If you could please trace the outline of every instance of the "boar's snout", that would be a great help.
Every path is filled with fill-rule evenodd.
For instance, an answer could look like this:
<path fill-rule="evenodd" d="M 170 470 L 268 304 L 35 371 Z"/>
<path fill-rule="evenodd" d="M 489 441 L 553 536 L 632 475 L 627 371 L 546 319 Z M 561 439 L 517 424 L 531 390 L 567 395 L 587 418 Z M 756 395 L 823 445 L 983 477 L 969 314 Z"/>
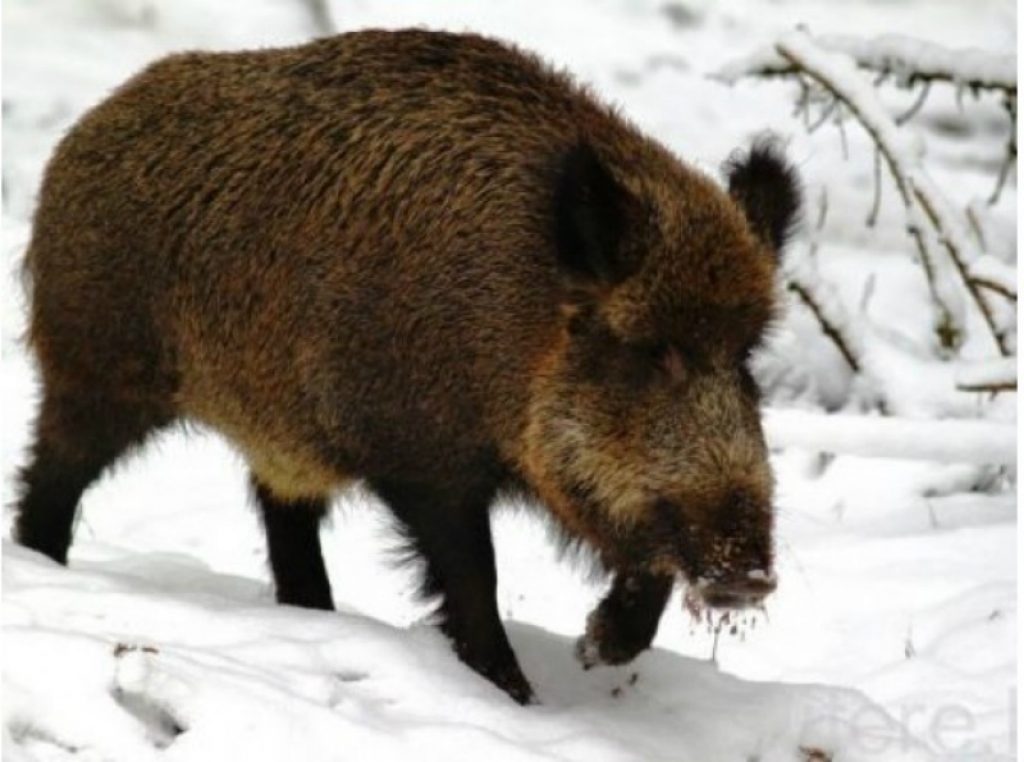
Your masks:
<path fill-rule="evenodd" d="M 680 537 L 678 558 L 682 572 L 705 605 L 711 608 L 740 609 L 757 605 L 776 589 L 777 581 L 774 571 L 773 544 L 773 513 L 768 495 L 758 496 L 741 491 L 731 493 L 726 499 L 699 510 Z"/>
<path fill-rule="evenodd" d="M 718 609 L 742 609 L 760 604 L 762 600 L 775 590 L 777 583 L 775 576 L 761 570 L 755 570 L 733 579 L 709 582 L 699 586 L 699 590 L 702 600 L 708 607 Z"/>

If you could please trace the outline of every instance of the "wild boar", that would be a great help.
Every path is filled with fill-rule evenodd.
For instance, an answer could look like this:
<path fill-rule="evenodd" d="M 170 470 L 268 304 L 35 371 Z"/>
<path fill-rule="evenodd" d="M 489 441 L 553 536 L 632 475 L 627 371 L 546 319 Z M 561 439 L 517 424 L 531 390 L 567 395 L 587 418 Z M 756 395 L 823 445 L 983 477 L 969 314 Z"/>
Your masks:
<path fill-rule="evenodd" d="M 32 297 L 28 339 L 38 361 L 43 393 L 28 465 L 23 471 L 15 532 L 18 541 L 64 563 L 81 494 L 108 467 L 157 431 L 181 421 L 197 422 L 222 434 L 245 456 L 265 529 L 278 601 L 292 605 L 333 608 L 317 530 L 333 494 L 359 481 L 387 506 L 425 567 L 423 593 L 437 598 L 439 625 L 463 661 L 522 703 L 533 697 L 499 620 L 489 508 L 505 494 L 525 495 L 544 508 L 567 535 L 590 547 L 613 579 L 579 646 L 585 663 L 621 663 L 649 646 L 675 580 L 689 581 L 711 607 L 743 607 L 774 589 L 772 479 L 760 422 L 758 391 L 747 363 L 778 309 L 774 279 L 799 203 L 798 178 L 774 143 L 761 141 L 728 164 L 725 190 L 648 137 L 570 78 L 514 46 L 476 35 L 411 30 L 355 32 L 281 50 L 176 54 L 151 65 L 82 117 L 57 147 L 45 174 L 25 264 Z"/>

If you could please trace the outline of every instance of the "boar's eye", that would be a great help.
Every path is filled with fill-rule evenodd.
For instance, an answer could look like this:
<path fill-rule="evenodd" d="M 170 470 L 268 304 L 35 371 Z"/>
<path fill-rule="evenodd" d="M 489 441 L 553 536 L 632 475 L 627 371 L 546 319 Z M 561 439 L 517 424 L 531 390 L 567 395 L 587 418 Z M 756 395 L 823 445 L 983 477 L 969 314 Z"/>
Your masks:
<path fill-rule="evenodd" d="M 644 362 L 647 368 L 654 371 L 657 378 L 672 384 L 680 384 L 685 378 L 690 364 L 679 349 L 666 343 L 654 343 L 645 346 L 643 350 Z"/>
<path fill-rule="evenodd" d="M 686 363 L 682 353 L 678 348 L 668 345 L 664 345 L 660 350 L 658 360 L 658 364 L 661 371 L 669 381 L 671 383 L 676 384 L 680 383 L 685 379 L 686 371 Z"/>

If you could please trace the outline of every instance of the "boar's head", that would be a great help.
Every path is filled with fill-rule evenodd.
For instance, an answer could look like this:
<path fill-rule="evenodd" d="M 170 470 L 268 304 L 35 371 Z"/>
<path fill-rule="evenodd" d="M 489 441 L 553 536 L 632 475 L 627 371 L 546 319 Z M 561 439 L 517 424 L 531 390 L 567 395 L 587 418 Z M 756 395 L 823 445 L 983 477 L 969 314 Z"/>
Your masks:
<path fill-rule="evenodd" d="M 781 250 L 798 214 L 799 190 L 796 175 L 773 142 L 759 140 L 749 152 L 734 156 L 726 166 L 728 191 L 661 152 L 651 162 L 636 158 L 610 159 L 586 142 L 571 149 L 562 161 L 555 197 L 555 243 L 565 284 L 558 338 L 536 369 L 523 441 L 527 478 L 572 536 L 590 542 L 607 568 L 681 574 L 713 608 L 753 605 L 773 590 L 773 480 L 760 418 L 758 389 L 749 364 L 778 310 L 776 275 Z"/>

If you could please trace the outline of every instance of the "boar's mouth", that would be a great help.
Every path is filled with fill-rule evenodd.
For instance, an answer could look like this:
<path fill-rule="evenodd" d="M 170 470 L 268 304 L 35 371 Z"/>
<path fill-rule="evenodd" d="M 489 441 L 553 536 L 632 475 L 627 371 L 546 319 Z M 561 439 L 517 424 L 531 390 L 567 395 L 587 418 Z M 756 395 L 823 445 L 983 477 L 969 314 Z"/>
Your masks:
<path fill-rule="evenodd" d="M 767 596 L 775 590 L 777 581 L 774 575 L 762 570 L 753 570 L 744 575 L 726 580 L 709 580 L 701 577 L 693 586 L 703 604 L 712 609 L 742 609 L 759 606 Z"/>
<path fill-rule="evenodd" d="M 680 527 L 678 517 L 679 507 L 663 503 L 656 508 L 655 522 L 665 526 L 675 514 L 675 532 L 670 544 L 673 548 L 676 568 L 690 585 L 692 594 L 705 606 L 712 609 L 741 609 L 758 606 L 775 590 L 778 582 L 774 573 L 769 526 L 755 519 L 756 511 L 749 512 L 747 521 L 739 520 L 733 515 L 722 525 L 711 527 L 691 522 L 686 530 Z"/>

